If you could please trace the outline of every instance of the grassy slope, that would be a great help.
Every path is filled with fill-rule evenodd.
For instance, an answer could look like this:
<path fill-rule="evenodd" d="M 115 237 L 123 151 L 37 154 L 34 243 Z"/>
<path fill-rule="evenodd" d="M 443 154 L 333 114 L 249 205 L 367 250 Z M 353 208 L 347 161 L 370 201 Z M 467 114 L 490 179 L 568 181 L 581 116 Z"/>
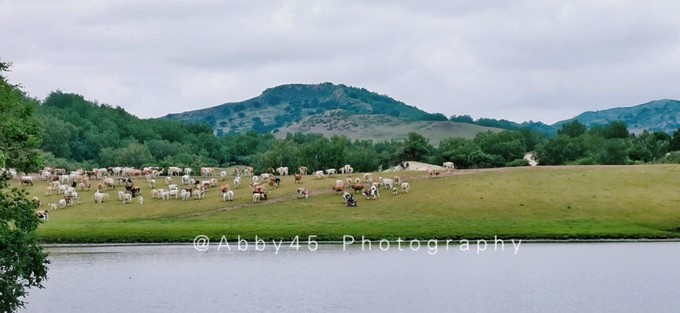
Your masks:
<path fill-rule="evenodd" d="M 478 132 L 495 131 L 501 131 L 502 129 L 487 127 L 471 124 L 446 121 L 407 121 L 384 115 L 357 115 L 346 117 L 340 115 L 336 116 L 320 115 L 309 117 L 300 122 L 284 128 L 275 134 L 277 138 L 285 138 L 286 134 L 299 132 L 308 133 L 318 133 L 329 137 L 333 135 L 344 135 L 351 139 L 372 139 L 375 143 L 387 140 L 402 140 L 407 138 L 409 132 L 416 132 L 430 139 L 432 145 L 437 146 L 442 139 L 456 137 L 472 139 Z"/>
<path fill-rule="evenodd" d="M 655 165 L 651 166 L 613 166 L 529 168 L 460 171 L 443 178 L 429 179 L 421 172 L 400 173 L 412 183 L 412 193 L 393 196 L 384 190 L 379 200 L 372 202 L 359 197 L 359 208 L 345 208 L 339 197 L 328 190 L 333 179 L 313 180 L 310 176 L 304 179 L 313 194 L 309 199 L 297 200 L 293 195 L 292 177 L 285 177 L 283 186 L 270 191 L 270 200 L 252 206 L 247 188 L 236 189 L 236 202 L 225 204 L 213 189 L 205 200 L 184 202 L 177 200 L 162 201 L 150 198 L 148 188 L 143 189 L 146 200 L 144 205 L 134 204 L 124 205 L 112 200 L 102 205 L 93 203 L 92 192 L 85 192 L 83 204 L 53 212 L 50 221 L 40 226 L 39 234 L 47 242 L 190 242 L 196 235 L 205 234 L 217 239 L 222 235 L 234 238 L 239 235 L 253 240 L 255 236 L 288 240 L 296 236 L 317 235 L 320 240 L 341 240 L 343 235 L 364 236 L 375 238 L 491 238 L 496 235 L 508 238 L 680 238 L 680 197 L 676 186 L 680 165 Z M 29 189 L 46 202 L 56 202 L 57 196 L 42 196 L 45 184 L 41 183 Z"/>

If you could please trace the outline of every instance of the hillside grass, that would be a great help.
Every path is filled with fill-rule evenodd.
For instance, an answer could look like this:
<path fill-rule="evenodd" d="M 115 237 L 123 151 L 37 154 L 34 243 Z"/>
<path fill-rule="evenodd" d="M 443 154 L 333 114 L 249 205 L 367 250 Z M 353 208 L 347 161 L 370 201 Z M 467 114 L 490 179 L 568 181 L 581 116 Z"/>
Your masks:
<path fill-rule="evenodd" d="M 473 124 L 447 121 L 415 121 L 405 120 L 383 115 L 356 115 L 343 117 L 314 115 L 287 127 L 283 127 L 275 136 L 280 139 L 285 138 L 287 134 L 300 132 L 305 133 L 317 133 L 329 137 L 333 135 L 343 135 L 352 140 L 370 139 L 376 142 L 395 140 L 405 140 L 410 132 L 416 132 L 429 139 L 429 143 L 437 147 L 440 141 L 447 138 L 458 138 L 473 139 L 478 133 L 487 131 L 498 132 L 503 129 L 481 126 Z"/>
<path fill-rule="evenodd" d="M 305 239 L 310 235 L 316 235 L 318 240 L 342 240 L 344 235 L 377 239 L 443 239 L 470 238 L 577 239 L 631 238 L 680 238 L 680 194 L 678 190 L 679 165 L 646 165 L 642 166 L 583 166 L 491 169 L 487 170 L 459 170 L 440 178 L 428 178 L 424 172 L 374 173 L 374 177 L 400 175 L 411 183 L 411 192 L 394 195 L 383 189 L 379 200 L 370 200 L 357 196 L 359 204 L 355 209 L 345 207 L 340 196 L 329 190 L 335 179 L 314 180 L 311 176 L 304 177 L 304 184 L 294 185 L 292 177 L 283 177 L 282 188 L 268 188 L 270 199 L 254 205 L 248 187 L 249 178 L 242 178 L 243 186 L 237 189 L 235 202 L 223 202 L 217 190 L 209 191 L 205 200 L 151 200 L 149 188 L 143 180 L 136 181 L 141 187 L 145 202 L 142 206 L 136 202 L 124 205 L 115 200 L 117 191 L 109 191 L 111 197 L 103 204 L 94 204 L 93 191 L 81 192 L 84 203 L 51 212 L 49 221 L 41 225 L 38 234 L 46 242 L 189 242 L 202 233 L 218 241 L 223 234 L 230 240 L 239 236 L 251 240 L 255 238 L 292 240 L 295 236 Z M 44 196 L 46 182 L 40 182 L 26 189 L 45 203 L 58 202 L 59 195 Z M 295 188 L 306 185 L 312 193 L 308 199 L 296 199 Z"/>

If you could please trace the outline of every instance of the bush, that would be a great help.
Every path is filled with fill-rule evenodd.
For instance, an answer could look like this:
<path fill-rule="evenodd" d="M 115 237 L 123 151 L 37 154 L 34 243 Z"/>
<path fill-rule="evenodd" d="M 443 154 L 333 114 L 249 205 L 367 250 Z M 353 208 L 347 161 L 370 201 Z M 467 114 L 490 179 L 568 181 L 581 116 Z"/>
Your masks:
<path fill-rule="evenodd" d="M 572 162 L 568 162 L 567 165 L 592 165 L 599 164 L 595 158 L 591 156 L 587 157 L 586 157 L 578 159 Z"/>
<path fill-rule="evenodd" d="M 680 151 L 676 151 L 674 152 L 670 152 L 666 157 L 661 160 L 661 163 L 680 164 Z"/>
<path fill-rule="evenodd" d="M 529 161 L 525 159 L 516 159 L 512 161 L 507 163 L 505 166 L 508 167 L 516 167 L 525 166 L 529 166 Z"/>

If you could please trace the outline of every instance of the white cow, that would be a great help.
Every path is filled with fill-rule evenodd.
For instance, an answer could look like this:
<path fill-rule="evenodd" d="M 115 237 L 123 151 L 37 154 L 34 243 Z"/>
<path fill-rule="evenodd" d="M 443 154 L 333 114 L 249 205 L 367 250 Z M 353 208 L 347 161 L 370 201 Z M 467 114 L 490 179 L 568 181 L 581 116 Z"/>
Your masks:
<path fill-rule="evenodd" d="M 223 201 L 232 201 L 234 197 L 234 193 L 233 190 L 228 190 L 227 192 L 223 193 Z"/>
<path fill-rule="evenodd" d="M 401 185 L 402 192 L 408 193 L 410 189 L 410 183 L 406 182 L 402 182 Z"/>
<path fill-rule="evenodd" d="M 288 175 L 289 169 L 288 171 L 288 167 L 281 167 L 277 168 L 277 173 L 278 171 L 279 175 L 284 176 Z"/>

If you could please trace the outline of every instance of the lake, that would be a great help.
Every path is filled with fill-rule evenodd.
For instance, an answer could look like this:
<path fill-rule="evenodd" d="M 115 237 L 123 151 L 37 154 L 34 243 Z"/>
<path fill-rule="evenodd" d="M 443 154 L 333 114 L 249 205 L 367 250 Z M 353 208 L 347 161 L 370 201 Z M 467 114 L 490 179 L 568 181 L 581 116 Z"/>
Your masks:
<path fill-rule="evenodd" d="M 44 289 L 31 289 L 25 312 L 422 312 L 680 312 L 680 242 L 522 243 L 517 249 L 506 240 L 503 250 L 489 242 L 485 250 L 478 252 L 476 242 L 472 241 L 468 251 L 461 251 L 459 245 L 451 245 L 448 250 L 439 242 L 437 250 L 429 249 L 424 240 L 418 250 L 407 242 L 399 249 L 394 242 L 389 248 L 374 241 L 370 251 L 358 241 L 351 245 L 319 245 L 315 252 L 303 243 L 298 250 L 285 242 L 277 250 L 270 242 L 262 252 L 251 243 L 245 251 L 239 251 L 235 241 L 229 247 L 212 244 L 204 251 L 198 251 L 191 245 L 57 245 L 47 247 L 52 262 Z"/>

